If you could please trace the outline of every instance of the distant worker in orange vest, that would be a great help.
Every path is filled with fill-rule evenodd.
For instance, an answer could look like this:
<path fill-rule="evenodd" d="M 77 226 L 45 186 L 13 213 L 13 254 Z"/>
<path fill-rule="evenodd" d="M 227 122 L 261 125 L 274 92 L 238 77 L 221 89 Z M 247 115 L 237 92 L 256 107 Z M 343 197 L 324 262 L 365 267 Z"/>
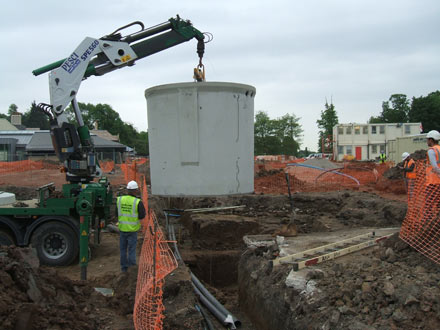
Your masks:
<path fill-rule="evenodd" d="M 440 145 L 439 147 L 440 134 L 437 130 L 432 130 L 427 133 L 427 144 L 429 147 L 427 154 L 428 166 L 426 172 L 427 177 L 426 182 L 428 185 L 433 184 L 437 185 L 440 184 L 440 166 L 439 168 L 440 160 Z"/>
<path fill-rule="evenodd" d="M 406 189 L 408 193 L 408 196 L 411 197 L 413 192 L 414 185 L 414 181 L 416 177 L 415 166 L 415 162 L 411 157 L 411 156 L 408 152 L 404 152 L 402 155 L 404 178 L 405 182 Z"/>
<path fill-rule="evenodd" d="M 419 233 L 422 235 L 427 235 L 436 234 L 436 232 L 432 232 L 433 225 L 436 228 L 437 215 L 439 211 L 440 195 L 440 148 L 439 144 L 440 134 L 437 130 L 432 130 L 426 134 L 428 147 L 427 156 L 428 163 L 426 169 L 426 174 L 424 198 L 423 217 L 420 223 L 422 232 Z"/>

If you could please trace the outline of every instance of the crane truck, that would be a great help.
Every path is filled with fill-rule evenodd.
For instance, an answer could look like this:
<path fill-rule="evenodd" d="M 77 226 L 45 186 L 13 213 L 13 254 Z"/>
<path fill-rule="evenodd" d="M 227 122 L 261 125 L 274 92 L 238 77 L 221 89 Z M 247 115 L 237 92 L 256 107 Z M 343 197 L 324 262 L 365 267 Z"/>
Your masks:
<path fill-rule="evenodd" d="M 50 134 L 56 155 L 63 164 L 67 183 L 62 186 L 62 194 L 56 191 L 53 183 L 47 184 L 37 189 L 39 198 L 34 205 L 29 207 L 0 207 L 0 244 L 14 244 L 18 246 L 26 246 L 30 244 L 36 249 L 38 257 L 43 264 L 55 266 L 69 265 L 79 256 L 81 270 L 81 279 L 87 279 L 87 267 L 89 259 L 89 235 L 93 229 L 95 243 L 99 243 L 101 230 L 105 227 L 110 214 L 110 209 L 114 203 L 114 196 L 108 179 L 104 176 L 97 160 L 92 139 L 88 128 L 85 124 L 76 98 L 81 82 L 92 76 L 100 76 L 120 68 L 133 66 L 138 60 L 195 38 L 197 42 L 198 65 L 194 70 L 194 78 L 198 81 L 204 80 L 204 68 L 202 62 L 206 40 L 204 34 L 194 27 L 190 21 L 184 20 L 178 16 L 160 24 L 146 29 L 141 21 L 128 24 L 98 39 L 88 37 L 66 58 L 32 71 L 35 76 L 49 72 L 50 104 L 40 103 L 37 107 L 48 116 L 50 121 Z M 69 123 L 65 111 L 70 104 L 75 115 L 76 124 Z M 137 25 L 140 29 L 132 34 L 122 35 L 122 31 Z"/>

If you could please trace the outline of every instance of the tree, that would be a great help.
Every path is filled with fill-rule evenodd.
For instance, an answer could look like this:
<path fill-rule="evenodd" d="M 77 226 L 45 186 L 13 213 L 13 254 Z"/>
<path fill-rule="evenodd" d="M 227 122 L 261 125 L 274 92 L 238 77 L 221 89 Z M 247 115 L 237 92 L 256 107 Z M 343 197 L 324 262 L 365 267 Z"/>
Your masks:
<path fill-rule="evenodd" d="M 34 128 L 38 128 L 43 130 L 47 130 L 50 129 L 50 125 L 48 116 L 38 109 L 36 103 L 34 102 L 36 101 L 32 102 L 31 107 L 28 111 L 23 114 L 22 119 L 22 124 L 27 127 Z"/>
<path fill-rule="evenodd" d="M 18 108 L 16 104 L 11 104 L 8 109 L 7 112 L 7 114 L 1 113 L 0 114 L 0 118 L 7 119 L 9 122 L 11 118 L 11 115 L 16 113 L 17 111 L 18 113 Z"/>
<path fill-rule="evenodd" d="M 320 129 L 319 134 L 318 148 L 318 152 L 323 152 L 322 148 L 323 140 L 326 140 L 330 138 L 330 140 L 326 141 L 329 148 L 333 151 L 333 143 L 331 138 L 333 135 L 333 127 L 338 124 L 338 117 L 333 103 L 328 104 L 326 100 L 325 106 L 325 110 L 321 112 L 321 118 L 317 120 L 318 128 Z"/>
<path fill-rule="evenodd" d="M 435 129 L 435 130 L 439 130 L 440 126 L 440 91 L 436 91 L 431 93 L 426 96 L 421 96 L 417 98 L 413 97 L 411 106 L 409 112 L 408 116 L 410 122 L 421 122 L 425 132 Z"/>
<path fill-rule="evenodd" d="M 290 115 L 288 114 L 276 119 L 270 119 L 266 112 L 262 111 L 258 111 L 255 117 L 254 132 L 254 151 L 256 155 L 266 155 L 270 154 L 274 155 L 278 154 L 291 155 L 297 155 L 301 140 L 301 135 L 303 131 L 299 123 L 299 119 L 294 114 Z"/>
<path fill-rule="evenodd" d="M 7 113 L 9 117 L 14 114 L 18 112 L 18 106 L 15 104 L 11 104 L 8 109 L 8 112 Z"/>
<path fill-rule="evenodd" d="M 118 112 L 113 109 L 109 104 L 96 104 L 98 105 L 79 103 L 79 109 L 80 108 L 84 123 L 90 129 L 94 128 L 95 123 L 97 123 L 99 129 L 107 130 L 110 133 L 114 135 L 119 135 L 120 142 L 135 149 L 140 155 L 148 155 L 148 132 L 138 132 L 132 124 L 125 123 L 120 117 Z M 70 122 L 76 123 L 75 115 L 71 106 L 70 105 L 66 112 L 66 113 Z"/>
<path fill-rule="evenodd" d="M 369 119 L 368 123 L 405 123 L 409 121 L 410 102 L 405 94 L 392 94 L 389 99 L 390 100 L 382 102 L 382 113 L 378 116 L 373 116 Z"/>
<path fill-rule="evenodd" d="M 389 101 L 382 102 L 382 110 L 381 117 L 384 123 L 403 123 L 408 122 L 408 115 L 410 108 L 409 101 L 405 94 L 394 94 L 390 96 Z"/>

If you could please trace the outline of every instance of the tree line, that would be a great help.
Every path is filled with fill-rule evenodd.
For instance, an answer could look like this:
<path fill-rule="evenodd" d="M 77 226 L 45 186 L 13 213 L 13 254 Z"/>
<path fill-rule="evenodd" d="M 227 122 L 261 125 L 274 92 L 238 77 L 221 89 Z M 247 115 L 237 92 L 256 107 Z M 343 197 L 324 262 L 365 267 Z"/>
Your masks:
<path fill-rule="evenodd" d="M 421 122 L 424 133 L 433 130 L 440 130 L 440 91 L 435 91 L 425 96 L 415 97 L 410 99 L 404 94 L 392 94 L 387 101 L 382 101 L 382 110 L 378 116 L 371 116 L 367 123 L 398 123 Z M 319 130 L 318 151 L 322 152 L 323 147 L 327 150 L 333 150 L 331 140 L 333 127 L 338 123 L 338 119 L 334 105 L 326 102 L 324 111 L 321 111 L 321 118 L 317 120 Z"/>
<path fill-rule="evenodd" d="M 300 150 L 301 138 L 303 131 L 302 127 L 299 123 L 300 118 L 298 118 L 293 114 L 287 114 L 279 118 L 271 119 L 265 111 L 258 111 L 255 116 L 254 129 L 254 155 L 293 155 L 297 156 Z"/>
<path fill-rule="evenodd" d="M 307 156 L 307 151 L 300 150 L 303 130 L 298 118 L 293 114 L 287 114 L 279 118 L 271 119 L 266 111 L 258 111 L 255 116 L 254 129 L 254 155 L 282 155 Z M 435 91 L 426 96 L 414 97 L 410 99 L 404 94 L 392 94 L 388 100 L 382 103 L 382 112 L 377 116 L 371 116 L 368 123 L 396 123 L 421 122 L 425 132 L 435 129 L 440 130 L 440 91 Z M 99 128 L 105 130 L 114 135 L 119 135 L 120 142 L 135 149 L 139 155 L 149 155 L 148 142 L 148 131 L 137 131 L 132 124 L 124 123 L 117 112 L 109 104 L 101 104 L 79 103 L 85 124 L 92 130 L 96 121 Z M 339 123 L 335 105 L 326 101 L 320 117 L 316 122 L 319 129 L 318 152 L 332 152 L 333 148 L 332 136 L 333 132 L 333 127 Z M 48 117 L 37 108 L 34 101 L 30 107 L 22 116 L 22 124 L 27 127 L 45 129 L 50 129 Z M 16 104 L 11 104 L 6 114 L 0 114 L 0 118 L 5 118 L 10 120 L 10 116 L 18 111 Z M 69 121 L 75 122 L 73 111 L 70 106 L 66 111 Z"/>
<path fill-rule="evenodd" d="M 382 110 L 379 115 L 370 117 L 369 123 L 396 123 L 421 122 L 425 132 L 432 130 L 440 130 L 440 91 L 435 91 L 426 96 L 414 97 L 409 100 L 405 94 L 394 94 L 390 96 L 389 100 L 382 103 Z"/>

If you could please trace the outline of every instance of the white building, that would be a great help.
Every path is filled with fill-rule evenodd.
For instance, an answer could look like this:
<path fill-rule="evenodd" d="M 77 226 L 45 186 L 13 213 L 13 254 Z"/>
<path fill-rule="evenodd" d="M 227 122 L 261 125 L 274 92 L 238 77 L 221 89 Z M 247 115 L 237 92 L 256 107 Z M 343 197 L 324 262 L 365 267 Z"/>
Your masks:
<path fill-rule="evenodd" d="M 428 149 L 426 137 L 427 133 L 423 133 L 425 134 L 420 134 L 411 136 L 399 137 L 394 140 L 390 140 L 388 143 L 388 158 L 396 163 L 396 164 L 402 162 L 401 156 L 403 152 L 413 153 L 419 150 L 426 150 Z"/>
<path fill-rule="evenodd" d="M 358 160 L 376 160 L 382 149 L 388 155 L 388 141 L 393 140 L 399 137 L 414 135 L 420 133 L 421 123 L 382 123 L 366 124 L 350 123 L 348 124 L 338 124 L 333 127 L 333 151 L 335 160 L 343 160 L 345 155 L 353 156 Z"/>

